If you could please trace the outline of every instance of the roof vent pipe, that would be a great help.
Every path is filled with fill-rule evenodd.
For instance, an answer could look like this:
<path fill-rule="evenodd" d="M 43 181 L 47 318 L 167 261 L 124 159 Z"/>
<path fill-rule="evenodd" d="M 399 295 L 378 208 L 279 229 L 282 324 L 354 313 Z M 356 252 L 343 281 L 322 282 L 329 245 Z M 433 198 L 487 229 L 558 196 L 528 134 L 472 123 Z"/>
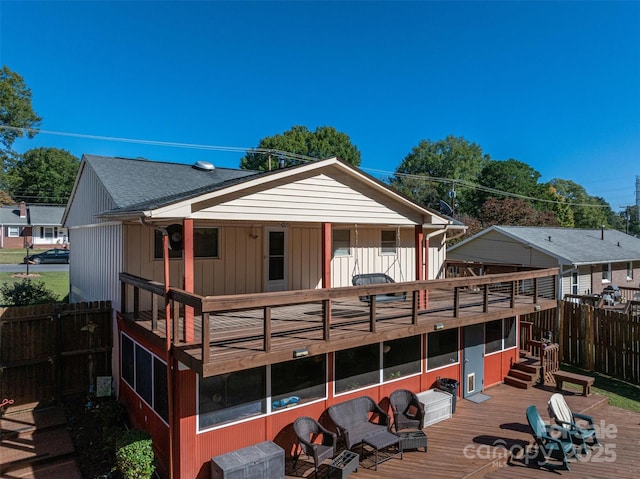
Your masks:
<path fill-rule="evenodd" d="M 204 161 L 197 161 L 193 166 L 194 169 L 196 169 L 204 171 L 211 171 L 215 170 L 215 166 L 212 163 Z"/>
<path fill-rule="evenodd" d="M 551 242 L 552 241 L 552 237 L 550 236 L 548 236 L 548 241 Z"/>
<path fill-rule="evenodd" d="M 602 225 L 601 228 L 601 240 L 604 240 L 604 237 L 605 225 Z"/>

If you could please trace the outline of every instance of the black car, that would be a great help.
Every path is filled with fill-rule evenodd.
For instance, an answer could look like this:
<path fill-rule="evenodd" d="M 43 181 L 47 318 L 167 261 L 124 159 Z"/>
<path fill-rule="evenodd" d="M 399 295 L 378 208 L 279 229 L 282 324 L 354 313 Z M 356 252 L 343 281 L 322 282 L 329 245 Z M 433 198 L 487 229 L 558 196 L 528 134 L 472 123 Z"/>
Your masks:
<path fill-rule="evenodd" d="M 36 264 L 55 263 L 60 263 L 69 264 L 69 250 L 65 249 L 57 249 L 53 249 L 47 250 L 37 254 L 30 255 L 24 258 L 24 263 Z"/>

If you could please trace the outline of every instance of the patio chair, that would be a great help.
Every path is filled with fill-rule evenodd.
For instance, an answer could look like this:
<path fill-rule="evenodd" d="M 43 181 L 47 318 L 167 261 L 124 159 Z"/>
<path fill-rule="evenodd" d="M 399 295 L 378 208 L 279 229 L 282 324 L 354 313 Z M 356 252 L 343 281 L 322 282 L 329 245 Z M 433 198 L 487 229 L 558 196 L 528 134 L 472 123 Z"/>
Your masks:
<path fill-rule="evenodd" d="M 559 393 L 553 394 L 548 402 L 548 410 L 550 415 L 559 426 L 569 429 L 572 439 L 581 446 L 583 452 L 588 452 L 587 446 L 593 447 L 600 444 L 595 430 L 593 418 L 589 416 L 572 412 L 567 404 L 563 395 Z M 590 438 L 591 444 L 586 443 Z M 585 421 L 579 423 L 576 421 Z"/>
<path fill-rule="evenodd" d="M 405 389 L 399 389 L 392 392 L 389 397 L 390 403 L 394 418 L 394 427 L 396 432 L 405 429 L 424 429 L 424 419 L 425 415 L 424 406 L 418 399 L 415 393 Z"/>
<path fill-rule="evenodd" d="M 304 452 L 310 458 L 312 457 L 314 461 L 315 473 L 316 479 L 318 475 L 318 467 L 327 459 L 331 458 L 335 455 L 336 439 L 336 434 L 326 429 L 314 419 L 310 417 L 303 416 L 296 419 L 293 426 L 296 435 L 301 449 L 296 456 L 294 462 L 294 469 L 300 456 Z M 317 443 L 313 442 L 319 434 L 323 437 L 321 443 Z"/>
<path fill-rule="evenodd" d="M 532 405 L 527 408 L 526 415 L 539 451 L 539 456 L 542 455 L 546 464 L 547 459 L 551 458 L 562 461 L 564 467 L 570 471 L 568 460 L 576 455 L 573 443 L 570 437 L 570 431 L 559 426 L 547 425 L 544 423 L 536 407 Z M 560 434 L 554 436 L 551 434 Z M 549 464 L 548 467 L 554 467 Z"/>

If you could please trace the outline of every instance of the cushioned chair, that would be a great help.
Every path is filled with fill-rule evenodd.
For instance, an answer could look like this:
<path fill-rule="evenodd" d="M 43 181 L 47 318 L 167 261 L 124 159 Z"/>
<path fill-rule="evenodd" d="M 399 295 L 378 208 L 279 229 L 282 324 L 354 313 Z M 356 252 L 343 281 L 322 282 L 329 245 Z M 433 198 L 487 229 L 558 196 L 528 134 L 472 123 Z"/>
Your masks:
<path fill-rule="evenodd" d="M 568 470 L 570 470 L 568 460 L 575 455 L 575 451 L 570 431 L 559 426 L 547 425 L 544 423 L 536 407 L 532 405 L 527 408 L 526 415 L 534 438 L 539 450 L 539 454 L 543 456 L 546 464 L 547 459 L 551 458 L 562 461 L 564 467 Z M 550 464 L 546 466 L 552 467 Z"/>
<path fill-rule="evenodd" d="M 293 426 L 296 435 L 300 446 L 301 451 L 296 456 L 294 462 L 294 469 L 302 452 L 314 460 L 315 474 L 317 479 L 318 471 L 318 467 L 327 459 L 331 458 L 335 455 L 336 439 L 336 435 L 322 426 L 314 418 L 304 416 L 296 419 Z M 319 435 L 323 436 L 320 443 L 314 442 Z"/>
<path fill-rule="evenodd" d="M 559 393 L 555 393 L 551 397 L 548 403 L 548 410 L 551 417 L 554 418 L 557 424 L 571 431 L 571 436 L 575 443 L 580 445 L 583 452 L 588 452 L 587 446 L 592 446 L 600 444 L 595 431 L 593 418 L 589 416 L 572 412 L 567 404 L 563 395 Z M 590 444 L 586 443 L 588 439 L 592 442 Z"/>
<path fill-rule="evenodd" d="M 424 406 L 418 399 L 415 393 L 405 389 L 399 389 L 392 392 L 389 397 L 394 419 L 394 427 L 396 432 L 405 429 L 424 429 L 424 419 L 425 415 Z"/>

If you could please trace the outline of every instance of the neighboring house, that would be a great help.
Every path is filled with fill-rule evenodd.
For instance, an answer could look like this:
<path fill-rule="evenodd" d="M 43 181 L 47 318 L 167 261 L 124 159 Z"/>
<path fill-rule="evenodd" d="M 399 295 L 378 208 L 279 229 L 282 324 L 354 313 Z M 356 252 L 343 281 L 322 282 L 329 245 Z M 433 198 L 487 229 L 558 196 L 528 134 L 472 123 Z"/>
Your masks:
<path fill-rule="evenodd" d="M 493 226 L 449 248 L 447 256 L 452 260 L 507 264 L 517 266 L 544 268 L 559 267 L 559 300 L 567 294 L 598 294 L 611 283 L 620 286 L 638 287 L 640 283 L 640 239 L 615 230 L 597 229 L 578 229 L 553 227 Z"/>
<path fill-rule="evenodd" d="M 501 381 L 512 363 L 518 360 L 518 316 L 558 306 L 552 288 L 550 298 L 514 298 L 514 287 L 505 293 L 484 287 L 484 303 L 474 282 L 444 279 L 447 240 L 465 230 L 464 226 L 416 204 L 358 169 L 334 158 L 268 172 L 223 169 L 202 162 L 192 165 L 84 155 L 63 222 L 73 236 L 73 260 L 70 265 L 71 301 L 112 300 L 117 320 L 113 369 L 120 400 L 126 404 L 134 425 L 152 433 L 161 472 L 179 478 L 208 478 L 210 457 L 266 440 L 280 441 L 291 436 L 291 423 L 300 415 L 320 417 L 329 406 L 358 395 L 369 395 L 379 402 L 398 387 L 421 391 L 432 388 L 440 376 L 462 381 L 461 394 L 465 398 Z M 351 285 L 355 274 L 384 273 L 401 283 L 357 288 Z M 556 270 L 523 274 L 552 286 Z M 386 299 L 396 294 L 407 301 L 371 301 L 384 290 Z M 521 275 L 497 279 L 499 288 Z M 438 308 L 438 304 L 455 303 L 455 310 Z"/>
<path fill-rule="evenodd" d="M 68 243 L 68 234 L 67 229 L 62 227 L 62 217 L 65 210 L 65 206 L 29 205 L 21 202 L 19 206 L 0 206 L 0 224 L 2 233 L 0 237 L 0 248 L 24 248 L 28 245 L 34 248 L 48 248 L 58 245 L 64 245 Z"/>

